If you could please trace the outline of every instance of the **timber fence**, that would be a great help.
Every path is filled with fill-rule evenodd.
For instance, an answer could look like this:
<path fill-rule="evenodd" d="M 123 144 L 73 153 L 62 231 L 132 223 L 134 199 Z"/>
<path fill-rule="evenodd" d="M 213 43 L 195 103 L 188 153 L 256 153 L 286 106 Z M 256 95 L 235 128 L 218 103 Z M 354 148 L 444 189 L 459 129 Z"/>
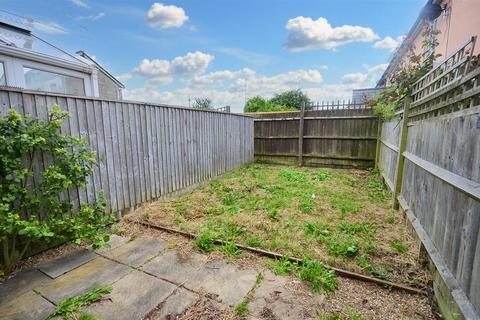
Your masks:
<path fill-rule="evenodd" d="M 0 92 L 0 116 L 6 115 L 8 108 L 12 108 L 21 114 L 29 114 L 46 120 L 49 108 L 55 104 L 71 114 L 70 120 L 64 122 L 62 129 L 63 133 L 86 138 L 92 148 L 96 152 L 97 162 L 93 174 L 88 179 L 85 189 L 72 189 L 68 191 L 68 196 L 74 206 L 79 206 L 82 202 L 93 202 L 98 191 L 103 190 L 111 212 L 115 212 L 119 215 L 125 210 L 154 199 L 171 195 L 196 186 L 206 180 L 222 174 L 227 171 L 253 161 L 253 118 L 235 114 L 136 102 L 106 100 L 90 97 L 78 97 L 1 87 Z M 48 165 L 48 158 L 40 157 L 34 162 L 37 169 Z"/>
<path fill-rule="evenodd" d="M 480 67 L 476 66 L 469 55 L 475 42 L 474 37 L 467 44 L 422 78 L 413 87 L 413 96 L 405 99 L 403 107 L 392 121 L 382 123 L 379 138 L 377 162 L 386 183 L 394 195 L 394 207 L 401 206 L 418 235 L 434 269 L 434 290 L 442 313 L 457 318 L 459 314 L 468 319 L 478 319 L 480 312 L 480 96 Z"/>

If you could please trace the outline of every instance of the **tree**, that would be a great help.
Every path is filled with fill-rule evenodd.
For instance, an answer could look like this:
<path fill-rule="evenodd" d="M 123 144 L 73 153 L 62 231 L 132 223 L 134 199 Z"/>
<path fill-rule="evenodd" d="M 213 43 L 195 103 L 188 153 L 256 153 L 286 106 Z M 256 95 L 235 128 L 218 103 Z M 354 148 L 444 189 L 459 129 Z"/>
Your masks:
<path fill-rule="evenodd" d="M 311 109 L 309 97 L 304 93 L 298 89 L 297 90 L 293 90 L 282 92 L 284 93 L 276 94 L 270 101 L 270 102 L 277 105 L 281 105 L 291 109 L 295 109 L 300 110 L 303 103 L 305 103 L 305 109 L 307 110 Z"/>
<path fill-rule="evenodd" d="M 15 110 L 10 109 L 7 116 L 0 118 L 0 239 L 2 246 L 3 257 L 2 268 L 4 273 L 10 272 L 17 262 L 23 258 L 32 244 L 56 243 L 72 239 L 76 245 L 86 241 L 96 248 L 103 246 L 110 239 L 107 224 L 113 222 L 113 215 L 104 215 L 105 203 L 102 193 L 97 196 L 97 202 L 91 205 L 85 204 L 74 210 L 71 203 L 61 195 L 71 188 L 86 186 L 86 177 L 92 173 L 92 167 L 95 163 L 95 152 L 89 149 L 86 140 L 59 133 L 63 120 L 69 116 L 67 112 L 61 112 L 58 106 L 54 106 L 46 122 L 31 116 L 21 116 Z M 41 156 L 54 160 L 47 166 L 37 169 L 41 171 L 34 172 L 34 164 Z"/>
<path fill-rule="evenodd" d="M 214 110 L 213 103 L 212 105 L 212 100 L 209 98 L 200 98 L 196 97 L 198 98 L 194 98 L 193 108 L 199 109 L 210 110 Z"/>
<path fill-rule="evenodd" d="M 267 100 L 260 96 L 255 96 L 251 98 L 250 98 L 245 105 L 244 110 L 244 112 L 269 112 L 290 111 L 294 111 L 298 109 L 293 108 L 289 108 L 285 106 L 272 103 L 271 100 Z"/>

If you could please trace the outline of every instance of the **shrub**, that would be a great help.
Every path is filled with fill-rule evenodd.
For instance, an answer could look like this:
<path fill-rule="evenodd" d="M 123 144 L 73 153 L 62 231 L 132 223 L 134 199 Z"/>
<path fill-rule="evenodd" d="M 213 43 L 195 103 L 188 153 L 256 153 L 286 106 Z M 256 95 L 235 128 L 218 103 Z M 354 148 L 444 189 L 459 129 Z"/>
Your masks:
<path fill-rule="evenodd" d="M 311 109 L 310 100 L 306 94 L 301 91 L 302 90 L 296 89 L 298 90 L 292 90 L 286 91 L 280 94 L 276 94 L 270 101 L 273 104 L 285 106 L 291 109 L 297 109 L 297 110 L 301 109 L 301 104 L 305 103 L 306 110 Z"/>
<path fill-rule="evenodd" d="M 294 108 L 290 108 L 286 106 L 279 104 L 273 103 L 267 100 L 260 96 L 255 96 L 251 98 L 250 98 L 245 105 L 244 110 L 244 112 L 268 112 L 291 111 L 295 111 L 298 109 Z"/>
<path fill-rule="evenodd" d="M 12 109 L 8 110 L 8 116 L 0 118 L 0 239 L 3 250 L 3 268 L 5 273 L 10 272 L 12 268 L 26 253 L 32 243 L 41 245 L 66 241 L 72 239 L 76 245 L 84 241 L 92 244 L 95 249 L 106 244 L 109 239 L 108 223 L 113 222 L 112 215 L 104 215 L 105 201 L 102 194 L 97 195 L 97 202 L 91 205 L 85 203 L 79 208 L 74 209 L 71 203 L 61 195 L 71 188 L 86 186 L 86 177 L 92 173 L 92 167 L 95 163 L 95 152 L 90 150 L 85 140 L 59 133 L 63 122 L 70 114 L 60 111 L 58 106 L 53 106 L 46 121 L 30 116 L 22 116 Z M 55 160 L 35 175 L 35 184 L 31 183 L 34 175 L 34 164 L 41 155 Z"/>

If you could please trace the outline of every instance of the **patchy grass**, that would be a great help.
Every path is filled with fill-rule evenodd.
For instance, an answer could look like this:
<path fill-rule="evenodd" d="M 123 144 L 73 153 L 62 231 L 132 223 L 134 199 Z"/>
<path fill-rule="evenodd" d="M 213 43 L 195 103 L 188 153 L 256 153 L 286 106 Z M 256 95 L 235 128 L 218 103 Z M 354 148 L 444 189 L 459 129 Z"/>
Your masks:
<path fill-rule="evenodd" d="M 330 265 L 409 284 L 415 275 L 407 270 L 417 270 L 415 243 L 402 223 L 397 223 L 402 220 L 401 213 L 390 211 L 390 194 L 385 190 L 378 171 L 302 168 L 250 164 L 229 172 L 192 192 L 167 201 L 152 203 L 137 211 L 138 217 L 150 222 L 196 233 L 200 235 L 195 241 L 197 248 L 203 252 L 218 250 L 232 257 L 238 257 L 239 253 L 233 248 L 233 243 L 239 243 L 253 247 L 276 251 L 282 254 L 322 261 Z M 294 267 L 283 261 L 275 261 L 273 270 L 279 274 L 291 273 Z M 228 242 L 223 246 L 215 246 L 212 241 L 217 238 Z"/>

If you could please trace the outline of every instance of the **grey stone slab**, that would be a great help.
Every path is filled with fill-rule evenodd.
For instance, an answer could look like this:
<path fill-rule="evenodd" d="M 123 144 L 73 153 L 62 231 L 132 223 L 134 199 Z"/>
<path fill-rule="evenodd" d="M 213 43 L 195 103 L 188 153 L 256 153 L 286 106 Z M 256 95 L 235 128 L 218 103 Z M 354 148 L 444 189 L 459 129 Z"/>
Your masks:
<path fill-rule="evenodd" d="M 55 307 L 54 305 L 39 295 L 32 291 L 28 291 L 22 295 L 16 297 L 0 307 L 0 319 L 19 320 L 44 320 L 54 311 Z"/>
<path fill-rule="evenodd" d="M 298 280 L 293 280 L 289 277 L 277 276 L 267 270 L 264 273 L 264 279 L 255 290 L 253 298 L 248 305 L 252 319 L 261 319 L 269 317 L 275 319 L 317 319 L 315 311 L 321 308 L 321 304 L 324 299 L 324 295 L 320 294 L 315 294 L 305 290 L 305 289 Z"/>
<path fill-rule="evenodd" d="M 104 255 L 112 259 L 134 267 L 138 267 L 142 265 L 149 260 L 163 252 L 167 247 L 167 242 L 163 240 L 154 238 L 141 237 L 141 238 L 136 239 L 105 253 Z"/>
<path fill-rule="evenodd" d="M 49 300 L 54 302 L 57 304 L 67 298 L 83 294 L 93 289 L 108 285 L 114 282 L 128 273 L 132 271 L 132 269 L 122 264 L 111 261 L 102 257 L 99 257 L 57 278 L 37 288 L 38 291 Z"/>
<path fill-rule="evenodd" d="M 41 272 L 35 269 L 29 269 L 20 272 L 0 285 L 0 306 L 8 303 L 15 298 L 39 286 L 52 280 Z"/>
<path fill-rule="evenodd" d="M 129 241 L 129 237 L 124 237 L 113 234 L 112 234 L 108 243 L 109 246 L 105 247 L 96 250 L 94 251 L 100 254 L 104 255 L 113 250 L 125 244 Z"/>
<path fill-rule="evenodd" d="M 156 314 L 154 318 L 156 320 L 168 320 L 175 319 L 189 308 L 199 300 L 199 295 L 191 292 L 182 288 L 178 288 L 171 296 L 167 298 L 162 307 Z"/>
<path fill-rule="evenodd" d="M 38 269 L 52 278 L 56 278 L 98 257 L 98 255 L 91 251 L 84 249 L 80 249 L 68 253 L 40 265 Z"/>
<path fill-rule="evenodd" d="M 199 254 L 192 254 L 188 256 L 182 256 L 177 250 L 167 250 L 165 253 L 151 260 L 151 261 L 144 265 L 143 270 L 146 272 L 175 283 L 181 284 L 196 274 L 203 266 L 207 257 Z"/>
<path fill-rule="evenodd" d="M 113 284 L 112 288 L 112 292 L 109 296 L 109 298 L 88 307 L 85 311 L 92 313 L 102 319 L 128 320 L 143 319 L 149 312 L 160 304 L 175 290 L 176 286 L 166 281 L 161 280 L 141 272 L 135 270 Z"/>
<path fill-rule="evenodd" d="M 213 261 L 206 264 L 187 281 L 184 286 L 197 292 L 205 292 L 217 296 L 219 301 L 228 304 L 232 306 L 240 303 L 254 285 L 256 281 L 257 272 L 253 270 L 241 270 L 235 266 L 222 261 Z"/>

